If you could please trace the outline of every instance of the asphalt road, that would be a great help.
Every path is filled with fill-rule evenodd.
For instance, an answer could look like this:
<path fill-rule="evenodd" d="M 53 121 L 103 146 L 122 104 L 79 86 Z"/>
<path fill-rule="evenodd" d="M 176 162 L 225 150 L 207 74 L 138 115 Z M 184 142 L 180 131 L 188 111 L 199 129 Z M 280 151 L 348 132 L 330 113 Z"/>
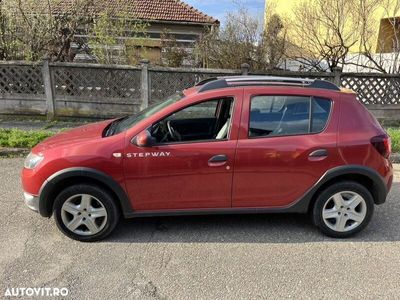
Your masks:
<path fill-rule="evenodd" d="M 366 230 L 354 238 L 345 240 L 337 240 L 325 237 L 309 223 L 307 216 L 291 215 L 225 216 L 157 218 L 130 220 L 121 222 L 112 236 L 103 242 L 88 244 L 72 241 L 59 233 L 52 219 L 45 219 L 27 209 L 23 203 L 19 179 L 22 159 L 2 159 L 0 163 L 0 299 L 8 288 L 31 287 L 65 287 L 69 289 L 69 298 L 74 299 L 243 299 L 309 298 L 318 299 L 374 299 L 378 298 L 399 299 L 400 293 L 400 171 L 386 204 L 376 208 L 374 218 Z"/>

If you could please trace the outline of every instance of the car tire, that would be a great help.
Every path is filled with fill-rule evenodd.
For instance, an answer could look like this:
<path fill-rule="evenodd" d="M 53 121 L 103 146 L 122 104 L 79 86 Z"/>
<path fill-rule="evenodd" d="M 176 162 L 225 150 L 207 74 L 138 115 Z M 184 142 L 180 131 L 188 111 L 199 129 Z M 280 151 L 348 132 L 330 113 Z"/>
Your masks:
<path fill-rule="evenodd" d="M 67 187 L 56 197 L 53 209 L 53 214 L 58 228 L 67 236 L 72 239 L 84 242 L 93 242 L 101 240 L 107 237 L 114 229 L 118 222 L 120 213 L 113 197 L 109 192 L 102 188 L 94 185 L 80 184 Z"/>
<path fill-rule="evenodd" d="M 314 224 L 325 234 L 331 237 L 338 238 L 344 238 L 349 237 L 363 230 L 369 223 L 372 217 L 374 209 L 374 201 L 372 196 L 366 187 L 356 182 L 350 181 L 341 181 L 329 186 L 318 195 L 313 207 L 312 216 Z"/>

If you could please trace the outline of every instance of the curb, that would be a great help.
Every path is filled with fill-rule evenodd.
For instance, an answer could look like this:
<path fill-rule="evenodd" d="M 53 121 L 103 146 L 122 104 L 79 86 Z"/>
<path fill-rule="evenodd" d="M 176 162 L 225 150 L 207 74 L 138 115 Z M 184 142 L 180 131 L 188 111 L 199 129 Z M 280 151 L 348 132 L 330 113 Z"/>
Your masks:
<path fill-rule="evenodd" d="M 26 156 L 30 151 L 30 149 L 28 148 L 10 148 L 0 147 L 0 158 L 15 157 Z"/>

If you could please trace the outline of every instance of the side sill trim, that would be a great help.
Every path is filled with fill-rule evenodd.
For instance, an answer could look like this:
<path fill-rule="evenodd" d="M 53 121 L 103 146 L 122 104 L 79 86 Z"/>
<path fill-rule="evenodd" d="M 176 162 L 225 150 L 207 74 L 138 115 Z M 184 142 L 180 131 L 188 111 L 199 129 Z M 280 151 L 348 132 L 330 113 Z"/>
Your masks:
<path fill-rule="evenodd" d="M 201 209 L 193 209 L 171 210 L 147 211 L 141 211 L 133 212 L 124 216 L 127 218 L 137 218 L 148 217 L 171 216 L 187 216 L 194 215 L 192 216 L 201 215 L 218 215 L 241 214 L 259 214 L 282 213 L 289 213 L 291 212 L 289 208 L 282 208 L 278 207 L 276 208 L 270 207 L 272 208 L 223 208 Z M 301 213 L 301 211 L 292 211 L 297 213 Z"/>

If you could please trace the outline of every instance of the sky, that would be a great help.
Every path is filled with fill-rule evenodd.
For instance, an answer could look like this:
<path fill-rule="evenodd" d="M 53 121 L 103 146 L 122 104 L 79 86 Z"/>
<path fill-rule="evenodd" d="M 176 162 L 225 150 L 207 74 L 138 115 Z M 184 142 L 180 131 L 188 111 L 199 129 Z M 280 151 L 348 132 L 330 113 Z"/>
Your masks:
<path fill-rule="evenodd" d="M 227 12 L 232 12 L 236 10 L 241 6 L 245 7 L 251 14 L 262 19 L 263 15 L 265 6 L 265 0 L 183 0 L 184 2 L 217 19 L 223 24 Z"/>

